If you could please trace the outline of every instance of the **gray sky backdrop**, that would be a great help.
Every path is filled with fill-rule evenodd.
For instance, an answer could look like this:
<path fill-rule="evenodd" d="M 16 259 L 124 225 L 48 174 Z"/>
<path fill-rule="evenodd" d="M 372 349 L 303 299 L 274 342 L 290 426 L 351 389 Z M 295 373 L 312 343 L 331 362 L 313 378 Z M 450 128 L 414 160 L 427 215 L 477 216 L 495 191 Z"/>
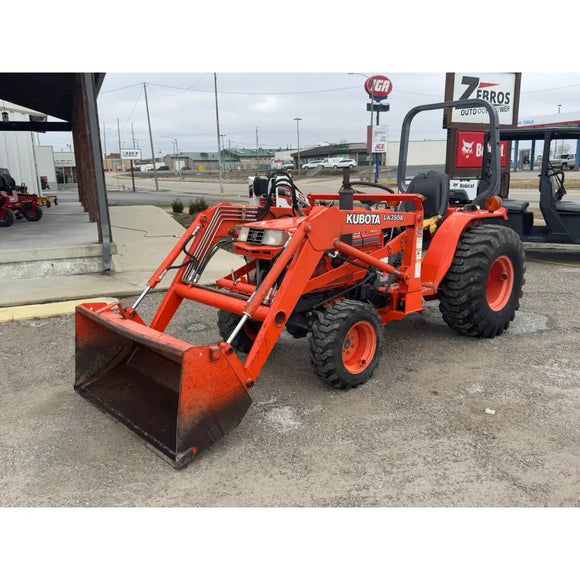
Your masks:
<path fill-rule="evenodd" d="M 371 117 L 366 108 L 369 98 L 363 87 L 365 77 L 345 73 L 234 73 L 218 72 L 217 77 L 220 129 L 225 147 L 256 148 L 256 127 L 260 148 L 297 147 L 297 124 L 294 118 L 300 117 L 300 149 L 323 142 L 362 142 L 366 140 L 366 127 Z M 217 151 L 217 137 L 213 72 L 197 73 L 116 73 L 107 73 L 98 101 L 101 129 L 105 136 L 107 152 L 119 152 L 119 128 L 122 148 L 133 148 L 133 130 L 136 143 L 145 157 L 150 157 L 150 149 L 143 83 L 147 83 L 147 88 L 155 152 L 174 153 L 176 140 L 180 151 Z M 523 73 L 520 104 L 520 118 L 557 113 L 559 104 L 561 112 L 580 111 L 580 73 L 534 73 Z M 366 75 L 383 74 L 391 79 L 394 88 L 387 101 L 390 105 L 390 112 L 381 114 L 380 123 L 389 127 L 389 140 L 399 140 L 402 118 L 410 108 L 416 105 L 443 100 L 445 73 L 403 73 L 380 69 L 361 73 Z M 430 112 L 417 116 L 413 124 L 412 139 L 445 139 L 440 112 Z M 70 134 L 49 133 L 40 136 L 40 143 L 53 145 L 56 150 L 66 150 L 71 141 Z"/>

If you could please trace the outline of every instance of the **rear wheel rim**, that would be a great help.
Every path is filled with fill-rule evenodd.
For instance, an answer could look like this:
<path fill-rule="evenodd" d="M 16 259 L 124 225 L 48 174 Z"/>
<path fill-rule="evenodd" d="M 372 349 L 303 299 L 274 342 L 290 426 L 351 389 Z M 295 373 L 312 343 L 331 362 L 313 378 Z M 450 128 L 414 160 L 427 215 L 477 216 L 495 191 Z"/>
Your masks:
<path fill-rule="evenodd" d="M 494 311 L 500 311 L 506 306 L 510 299 L 514 284 L 514 268 L 512 262 L 508 256 L 500 256 L 495 260 L 490 269 L 486 286 L 486 297 L 490 309 Z"/>
<path fill-rule="evenodd" d="M 376 349 L 376 332 L 374 327 L 369 321 L 359 321 L 349 329 L 343 341 L 342 350 L 342 361 L 345 368 L 350 374 L 359 374 L 368 368 L 374 356 Z"/>

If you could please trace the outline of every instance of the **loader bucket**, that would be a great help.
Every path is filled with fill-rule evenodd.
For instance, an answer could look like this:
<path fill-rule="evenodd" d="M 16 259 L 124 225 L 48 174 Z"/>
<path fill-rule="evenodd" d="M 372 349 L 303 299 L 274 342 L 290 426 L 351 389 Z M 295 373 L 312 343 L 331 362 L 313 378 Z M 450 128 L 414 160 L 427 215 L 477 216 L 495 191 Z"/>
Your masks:
<path fill-rule="evenodd" d="M 148 443 L 153 449 L 175 467 L 181 467 L 237 426 L 252 402 L 245 387 L 247 382 L 240 360 L 226 343 L 197 347 L 146 326 L 142 322 L 129 319 L 102 303 L 80 304 L 76 310 L 76 363 L 75 390 L 98 407 L 124 424 Z"/>

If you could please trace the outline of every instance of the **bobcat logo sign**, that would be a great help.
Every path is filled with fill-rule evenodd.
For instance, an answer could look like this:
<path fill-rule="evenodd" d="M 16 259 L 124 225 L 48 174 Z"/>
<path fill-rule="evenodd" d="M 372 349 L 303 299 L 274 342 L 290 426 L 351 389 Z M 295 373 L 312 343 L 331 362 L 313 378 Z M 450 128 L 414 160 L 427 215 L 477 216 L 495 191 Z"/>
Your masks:
<path fill-rule="evenodd" d="M 494 106 L 498 113 L 500 125 L 514 125 L 514 108 L 516 77 L 516 73 L 455 73 L 453 85 L 453 100 L 461 100 L 477 98 L 485 100 Z M 451 122 L 458 123 L 489 124 L 489 117 L 485 108 L 481 107 L 453 109 Z"/>
<path fill-rule="evenodd" d="M 481 168 L 484 145 L 483 144 L 484 133 L 473 131 L 458 131 L 458 138 L 455 163 L 457 168 Z M 507 143 L 503 140 L 500 144 L 500 161 L 502 167 L 506 167 L 507 159 Z M 488 151 L 492 150 L 488 143 Z"/>

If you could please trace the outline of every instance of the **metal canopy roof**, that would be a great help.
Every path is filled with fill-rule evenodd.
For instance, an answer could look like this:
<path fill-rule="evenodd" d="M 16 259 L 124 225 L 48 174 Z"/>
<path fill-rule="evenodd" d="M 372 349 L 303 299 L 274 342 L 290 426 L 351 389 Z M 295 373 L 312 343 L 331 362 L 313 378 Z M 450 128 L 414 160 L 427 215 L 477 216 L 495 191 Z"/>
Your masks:
<path fill-rule="evenodd" d="M 580 139 L 580 128 L 564 127 L 555 127 L 536 128 L 528 128 L 500 129 L 500 140 L 507 140 L 518 141 L 535 140 L 556 139 L 560 140 L 565 139 Z"/>
<path fill-rule="evenodd" d="M 32 109 L 66 121 L 71 121 L 73 114 L 73 99 L 75 92 L 75 84 L 78 73 L 0 73 L 0 99 Z M 95 87 L 98 94 L 105 76 L 105 73 L 95 73 Z"/>

